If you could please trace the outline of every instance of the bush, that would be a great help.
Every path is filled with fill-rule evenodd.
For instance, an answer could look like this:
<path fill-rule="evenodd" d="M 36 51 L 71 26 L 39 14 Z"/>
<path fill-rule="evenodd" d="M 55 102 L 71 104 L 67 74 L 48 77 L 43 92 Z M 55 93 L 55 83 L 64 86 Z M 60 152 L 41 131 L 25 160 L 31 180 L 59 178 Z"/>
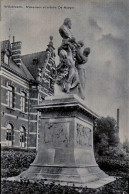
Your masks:
<path fill-rule="evenodd" d="M 33 183 L 29 182 L 29 180 L 25 180 L 20 182 L 13 181 L 15 182 L 3 181 L 2 182 L 2 194 L 11 194 L 9 193 L 16 194 L 20 193 L 23 194 L 62 194 L 101 194 L 123 194 L 123 193 L 127 194 L 127 180 L 123 179 L 117 179 L 117 180 L 109 184 L 97 189 L 81 188 L 70 187 L 66 186 L 56 185 L 54 183 L 46 184 L 42 181 L 38 181 Z"/>
<path fill-rule="evenodd" d="M 80 188 L 76 189 L 73 187 L 64 186 L 56 185 L 53 183 L 49 184 L 45 184 L 42 180 L 32 183 L 28 180 L 21 181 L 20 183 L 15 181 L 14 182 L 6 181 L 2 181 L 2 194 L 21 194 L 30 194 L 28 193 L 35 194 L 43 194 L 80 194 L 109 194 L 107 193 L 114 194 L 119 194 L 119 193 L 123 194 L 123 192 L 127 193 L 127 179 L 118 179 L 114 182 L 109 184 L 104 186 L 104 187 L 97 189 Z M 28 168 L 35 158 L 37 152 L 17 151 L 7 150 L 9 151 L 2 151 L 1 156 L 2 168 L 1 173 L 2 171 L 2 177 L 5 177 L 16 176 Z M 124 160 L 112 159 L 108 157 L 96 157 L 97 161 L 101 169 L 108 173 L 110 175 L 119 176 L 129 178 L 127 175 L 129 175 L 129 160 Z"/>
<path fill-rule="evenodd" d="M 32 162 L 34 161 L 36 154 L 36 152 L 17 151 L 10 150 L 8 151 L 2 151 L 1 154 L 1 165 L 2 171 L 1 169 L 2 175 L 2 177 L 15 176 L 17 175 L 29 167 Z"/>
<path fill-rule="evenodd" d="M 121 158 L 117 159 L 118 158 L 114 159 L 107 157 L 98 157 L 97 156 L 96 161 L 101 169 L 110 175 L 116 176 L 125 177 L 129 178 L 129 160 L 122 160 Z"/>

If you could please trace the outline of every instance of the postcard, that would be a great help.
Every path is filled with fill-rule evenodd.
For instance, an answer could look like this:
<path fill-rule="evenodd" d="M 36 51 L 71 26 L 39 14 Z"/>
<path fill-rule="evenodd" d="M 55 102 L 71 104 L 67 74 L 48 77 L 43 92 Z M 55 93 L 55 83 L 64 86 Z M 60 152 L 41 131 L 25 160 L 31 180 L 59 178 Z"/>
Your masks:
<path fill-rule="evenodd" d="M 32 189 L 32 193 L 47 193 L 47 188 L 55 193 L 55 189 L 59 189 L 62 193 L 66 193 L 66 186 L 71 191 L 90 193 L 95 192 L 100 193 L 118 191 L 128 193 L 129 141 L 129 87 L 128 42 L 129 36 L 128 29 L 129 5 L 128 1 L 116 0 L 69 0 L 37 0 L 1 0 L 1 7 L 0 23 L 1 59 L 1 132 L 2 164 L 1 168 L 2 172 L 2 192 L 7 193 L 11 188 L 15 188 L 14 193 L 21 187 L 24 194 Z M 42 187 L 38 190 L 31 186 L 34 182 L 37 184 L 42 183 Z"/>

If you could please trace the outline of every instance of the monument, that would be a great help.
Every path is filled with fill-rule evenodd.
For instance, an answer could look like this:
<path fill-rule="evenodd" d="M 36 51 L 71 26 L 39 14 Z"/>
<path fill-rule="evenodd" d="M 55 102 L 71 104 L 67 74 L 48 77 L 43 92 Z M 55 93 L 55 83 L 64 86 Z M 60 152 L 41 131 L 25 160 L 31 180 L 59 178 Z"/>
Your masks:
<path fill-rule="evenodd" d="M 96 114 L 85 105 L 84 101 L 85 95 L 84 95 L 86 71 L 85 69 L 85 65 L 88 60 L 88 57 L 90 53 L 90 48 L 83 48 L 84 44 L 82 41 L 77 41 L 74 37 L 71 31 L 71 20 L 68 18 L 66 18 L 62 26 L 60 27 L 59 32 L 62 38 L 62 42 L 60 47 L 58 48 L 59 62 L 57 69 L 56 83 L 59 89 L 58 96 L 56 92 L 54 96 L 50 96 L 45 99 L 42 104 L 35 106 L 36 109 L 41 112 L 40 123 L 40 128 L 38 152 L 36 158 L 32 164 L 30 165 L 29 169 L 21 173 L 19 176 L 15 177 L 15 180 L 26 178 L 32 180 L 43 179 L 49 182 L 54 182 L 58 184 L 65 185 L 73 185 L 73 184 L 77 187 L 83 186 L 84 187 L 86 186 L 90 188 L 97 188 L 114 180 L 114 178 L 107 175 L 99 168 L 96 162 L 94 157 L 93 144 L 93 124 L 98 115 Z"/>

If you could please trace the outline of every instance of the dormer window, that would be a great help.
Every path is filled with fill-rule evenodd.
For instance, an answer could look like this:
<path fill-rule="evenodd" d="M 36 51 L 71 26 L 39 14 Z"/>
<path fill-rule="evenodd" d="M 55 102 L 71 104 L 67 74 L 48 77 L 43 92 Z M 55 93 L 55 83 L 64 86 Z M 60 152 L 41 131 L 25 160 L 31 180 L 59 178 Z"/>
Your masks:
<path fill-rule="evenodd" d="M 8 64 L 9 57 L 10 57 L 12 53 L 11 54 L 11 50 L 10 41 L 8 40 L 4 40 L 6 41 L 2 41 L 1 44 L 1 61 L 6 64 Z"/>
<path fill-rule="evenodd" d="M 2 51 L 1 54 L 1 61 L 6 64 L 8 64 L 9 58 L 9 51 L 7 49 L 6 51 Z"/>
<path fill-rule="evenodd" d="M 8 64 L 9 57 L 8 59 L 8 57 L 5 53 L 4 58 L 4 63 L 7 64 Z"/>
<path fill-rule="evenodd" d="M 38 60 L 39 59 L 35 58 L 33 60 L 33 65 L 37 65 L 38 64 Z"/>

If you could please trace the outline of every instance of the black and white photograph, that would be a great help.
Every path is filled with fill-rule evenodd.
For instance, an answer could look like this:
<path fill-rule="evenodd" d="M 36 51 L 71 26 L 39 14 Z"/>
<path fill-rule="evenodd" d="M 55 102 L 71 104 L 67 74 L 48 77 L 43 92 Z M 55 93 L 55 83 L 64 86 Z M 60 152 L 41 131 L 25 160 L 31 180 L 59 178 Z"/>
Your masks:
<path fill-rule="evenodd" d="M 0 33 L 1 59 L 0 70 L 1 132 L 1 193 L 4 194 L 129 194 L 129 62 L 128 58 L 129 46 L 129 4 L 128 0 L 1 0 L 0 9 Z"/>

